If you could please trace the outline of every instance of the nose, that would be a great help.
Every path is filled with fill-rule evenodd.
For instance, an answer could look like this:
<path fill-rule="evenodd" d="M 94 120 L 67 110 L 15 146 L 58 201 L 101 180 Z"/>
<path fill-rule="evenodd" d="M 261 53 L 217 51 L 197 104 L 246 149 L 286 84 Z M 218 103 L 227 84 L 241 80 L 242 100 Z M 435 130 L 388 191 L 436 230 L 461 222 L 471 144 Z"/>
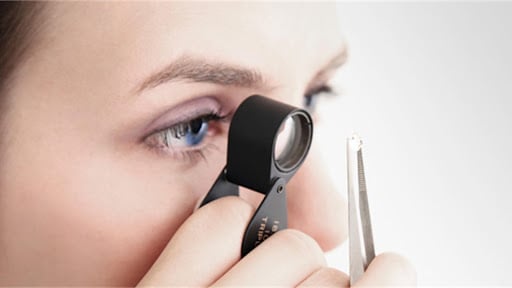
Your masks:
<path fill-rule="evenodd" d="M 300 230 L 313 237 L 320 245 L 324 251 L 331 250 L 344 241 L 347 237 L 348 216 L 346 202 L 339 192 L 325 170 L 325 166 L 322 162 L 319 151 L 312 147 L 309 156 L 303 165 L 287 186 L 289 222 L 289 227 Z"/>
<path fill-rule="evenodd" d="M 287 185 L 286 189 L 288 210 L 288 227 L 299 230 L 313 237 L 325 252 L 334 248 L 345 240 L 347 236 L 347 209 L 345 201 L 339 192 L 335 190 L 334 186 L 324 167 L 321 162 L 320 154 L 313 146 L 306 160 L 294 176 Z M 256 207 L 261 201 L 264 195 L 245 189 L 240 190 L 241 197 Z"/>

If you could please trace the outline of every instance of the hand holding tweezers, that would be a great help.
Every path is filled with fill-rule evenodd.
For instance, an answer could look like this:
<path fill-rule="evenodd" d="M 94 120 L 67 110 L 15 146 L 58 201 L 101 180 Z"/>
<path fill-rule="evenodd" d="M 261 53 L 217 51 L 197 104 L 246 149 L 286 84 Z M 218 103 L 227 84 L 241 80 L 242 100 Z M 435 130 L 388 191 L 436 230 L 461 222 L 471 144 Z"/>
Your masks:
<path fill-rule="evenodd" d="M 375 256 L 373 239 L 366 186 L 365 176 L 362 155 L 362 142 L 358 135 L 354 135 L 347 140 L 348 201 L 349 211 L 349 249 L 350 271 L 350 284 L 353 285 L 361 277 L 368 266 Z"/>

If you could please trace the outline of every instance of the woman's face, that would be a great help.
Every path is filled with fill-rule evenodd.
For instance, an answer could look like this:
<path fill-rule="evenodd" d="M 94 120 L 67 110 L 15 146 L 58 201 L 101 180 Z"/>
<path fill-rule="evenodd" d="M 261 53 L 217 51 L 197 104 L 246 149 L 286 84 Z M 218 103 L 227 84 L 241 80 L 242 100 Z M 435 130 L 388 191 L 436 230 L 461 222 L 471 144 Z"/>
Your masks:
<path fill-rule="evenodd" d="M 53 3 L 46 6 L 39 36 L 33 43 L 33 49 L 16 73 L 7 96 L 7 112 L 4 116 L 0 156 L 0 269 L 3 281 L 50 284 L 131 285 L 144 275 L 179 226 L 194 210 L 225 164 L 229 118 L 242 100 L 251 94 L 260 94 L 298 106 L 303 104 L 305 95 L 323 86 L 343 56 L 343 47 L 332 6 L 307 4 L 203 3 Z M 344 205 L 323 175 L 314 144 L 307 161 L 288 186 L 289 226 L 303 231 L 314 237 L 325 250 L 332 248 L 344 238 Z M 243 191 L 242 196 L 254 205 L 262 198 L 252 192 Z"/>

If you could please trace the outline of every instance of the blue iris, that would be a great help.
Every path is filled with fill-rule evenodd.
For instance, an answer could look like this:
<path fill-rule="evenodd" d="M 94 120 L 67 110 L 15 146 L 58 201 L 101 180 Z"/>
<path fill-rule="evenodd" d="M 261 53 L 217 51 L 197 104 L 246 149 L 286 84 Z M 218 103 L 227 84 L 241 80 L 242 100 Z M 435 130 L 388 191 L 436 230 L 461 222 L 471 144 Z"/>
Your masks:
<path fill-rule="evenodd" d="M 186 144 L 189 146 L 194 146 L 200 144 L 206 135 L 208 131 L 208 123 L 209 122 L 204 119 L 195 119 L 190 122 L 185 137 Z"/>

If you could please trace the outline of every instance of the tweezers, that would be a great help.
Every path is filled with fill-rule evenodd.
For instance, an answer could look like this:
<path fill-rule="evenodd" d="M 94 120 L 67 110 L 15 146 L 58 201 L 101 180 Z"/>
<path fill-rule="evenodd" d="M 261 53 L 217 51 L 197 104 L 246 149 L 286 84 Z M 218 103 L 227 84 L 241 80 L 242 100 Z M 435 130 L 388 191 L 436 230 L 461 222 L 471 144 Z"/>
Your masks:
<path fill-rule="evenodd" d="M 347 140 L 348 201 L 349 242 L 350 283 L 353 286 L 364 273 L 369 264 L 375 256 L 373 237 L 369 209 L 364 168 L 362 154 L 362 142 L 359 136 L 355 134 Z"/>

